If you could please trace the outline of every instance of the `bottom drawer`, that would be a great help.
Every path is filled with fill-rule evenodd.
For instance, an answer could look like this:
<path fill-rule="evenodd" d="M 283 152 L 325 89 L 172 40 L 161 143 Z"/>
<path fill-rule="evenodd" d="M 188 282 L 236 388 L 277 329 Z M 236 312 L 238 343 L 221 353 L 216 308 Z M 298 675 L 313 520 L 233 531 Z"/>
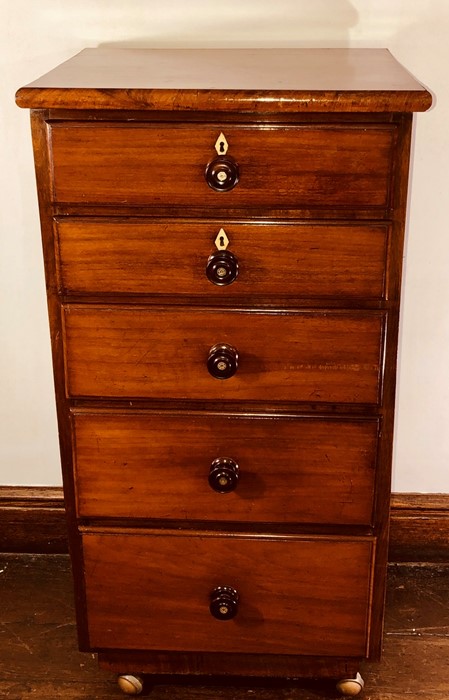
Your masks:
<path fill-rule="evenodd" d="M 352 538 L 235 534 L 219 534 L 210 532 L 144 531 L 129 532 L 105 530 L 85 533 L 83 539 L 89 637 L 91 649 L 150 649 L 207 652 L 233 652 L 344 656 L 365 656 L 367 649 L 374 539 L 368 537 Z M 231 619 L 216 619 L 210 610 L 211 592 L 220 587 L 228 587 L 238 593 L 216 592 L 213 610 L 219 615 L 237 612 Z"/>

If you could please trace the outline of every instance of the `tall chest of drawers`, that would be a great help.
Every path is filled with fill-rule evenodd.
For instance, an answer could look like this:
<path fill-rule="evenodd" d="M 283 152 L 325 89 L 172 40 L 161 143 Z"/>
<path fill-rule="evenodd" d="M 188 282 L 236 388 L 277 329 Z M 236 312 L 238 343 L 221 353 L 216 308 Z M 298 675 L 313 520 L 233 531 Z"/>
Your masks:
<path fill-rule="evenodd" d="M 18 105 L 31 108 L 47 284 L 64 484 L 74 576 L 80 649 L 97 652 L 101 665 L 121 674 L 119 682 L 125 693 L 138 694 L 141 673 L 336 677 L 344 694 L 360 691 L 359 662 L 380 656 L 386 563 L 400 284 L 412 113 L 430 107 L 430 95 L 385 50 L 126 50 L 88 49 L 18 93 Z"/>

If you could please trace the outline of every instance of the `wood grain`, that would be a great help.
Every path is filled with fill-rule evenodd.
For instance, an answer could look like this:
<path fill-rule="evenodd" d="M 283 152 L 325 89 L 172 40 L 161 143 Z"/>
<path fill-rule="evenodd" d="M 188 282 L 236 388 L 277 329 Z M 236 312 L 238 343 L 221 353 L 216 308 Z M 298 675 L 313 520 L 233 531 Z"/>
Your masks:
<path fill-rule="evenodd" d="M 231 668 L 238 673 L 305 672 L 306 658 L 317 672 L 327 675 L 346 664 L 355 672 L 362 656 L 380 656 L 387 552 L 391 459 L 401 270 L 411 126 L 410 110 L 430 107 L 431 96 L 384 51 L 113 52 L 102 50 L 84 52 L 49 76 L 18 92 L 18 102 L 52 109 L 32 114 L 62 457 L 81 648 L 103 647 L 102 664 L 142 664 L 142 653 L 155 650 L 145 669 L 203 673 Z M 239 451 L 242 479 L 232 498 L 206 491 L 224 506 L 212 516 L 214 502 L 198 499 L 204 480 L 198 455 L 206 462 L 229 444 Z M 241 275 L 225 296 L 205 282 L 204 266 L 216 233 L 209 225 L 227 226 L 242 261 Z M 238 185 L 228 193 L 211 191 L 203 175 L 221 130 L 240 171 Z M 230 625 L 204 617 L 211 585 L 239 585 L 242 608 Z M 239 365 L 236 376 L 222 382 L 208 375 L 206 363 L 210 347 L 218 342 L 238 347 Z M 284 232 L 299 229 L 304 247 L 291 246 Z M 285 493 L 299 473 L 308 493 Z M 132 509 L 128 494 L 140 489 L 145 497 Z M 214 60 L 231 59 L 218 79 Z M 155 275 L 148 288 L 145 272 L 151 257 Z M 189 517 L 172 513 L 176 497 Z M 263 474 L 262 490 L 245 475 Z M 255 454 L 263 467 L 245 469 Z M 75 417 L 76 443 L 70 429 L 70 415 Z M 261 257 L 261 250 L 269 251 L 270 266 Z M 165 224 L 173 220 L 173 239 Z M 187 250 L 179 262 L 181 240 Z M 213 649 L 222 659 L 214 667 Z"/>
<path fill-rule="evenodd" d="M 391 506 L 392 510 L 389 558 L 393 561 L 421 561 L 444 562 L 449 561 L 449 494 L 393 494 Z"/>
<path fill-rule="evenodd" d="M 370 576 L 373 542 L 367 539 L 307 539 L 266 536 L 223 536 L 197 532 L 186 533 L 169 531 L 130 535 L 104 532 L 84 533 L 83 542 L 85 559 L 90 643 L 93 649 L 116 648 L 118 638 L 122 649 L 163 649 L 168 650 L 337 655 L 360 656 L 365 653 L 370 589 Z M 236 587 L 241 599 L 237 616 L 229 621 L 216 620 L 209 611 L 209 595 L 213 588 L 220 585 Z"/>
<path fill-rule="evenodd" d="M 376 312 L 339 313 L 335 312 L 285 312 L 281 313 L 170 309 L 67 305 L 64 309 L 64 324 L 67 392 L 69 396 L 140 397 L 173 399 L 240 400 L 265 401 L 269 395 L 280 401 L 344 402 L 378 404 L 379 390 L 384 314 Z M 209 349 L 217 343 L 227 343 L 236 348 L 239 354 L 239 366 L 236 375 L 224 381 L 209 375 L 206 365 Z"/>
<path fill-rule="evenodd" d="M 261 113 L 274 112 L 386 112 L 423 111 L 430 107 L 433 97 L 384 49 L 203 49 L 199 50 L 123 49 L 101 47 L 96 49 L 87 49 L 36 81 L 18 91 L 16 101 L 22 107 L 42 108 L 145 109 L 172 111 L 215 110 Z"/>
<path fill-rule="evenodd" d="M 360 669 L 362 659 L 354 657 L 318 656 L 283 654 L 261 654 L 208 652 L 196 653 L 192 652 L 160 651 L 145 652 L 121 650 L 119 651 L 110 650 L 97 653 L 100 668 L 110 672 L 121 673 L 126 669 L 134 669 L 134 673 L 148 674 L 145 679 L 147 688 L 153 688 L 153 681 L 168 682 L 172 673 L 177 681 L 189 686 L 183 690 L 196 699 L 196 687 L 199 682 L 214 684 L 214 698 L 227 697 L 228 692 L 235 692 L 242 684 L 241 676 L 257 684 L 257 689 L 249 692 L 257 693 L 256 698 L 262 698 L 265 691 L 272 700 L 278 700 L 281 689 L 279 683 L 285 683 L 287 679 L 301 679 L 301 688 L 309 687 L 311 695 L 307 695 L 307 700 L 315 700 L 321 689 L 328 692 L 332 681 L 326 686 L 322 679 L 354 678 Z M 204 687 L 205 700 L 210 700 L 210 687 Z M 173 686 L 167 688 L 168 693 L 167 700 L 171 699 L 170 691 L 176 690 Z M 228 691 L 229 682 L 234 686 L 234 691 Z"/>
<path fill-rule="evenodd" d="M 0 486 L 1 551 L 6 552 L 49 554 L 67 552 L 67 526 L 62 493 L 62 489 L 55 487 L 12 487 Z M 392 495 L 389 562 L 427 563 L 447 562 L 449 558 L 448 548 L 449 536 L 449 494 L 418 494 L 396 493 Z M 322 491 L 322 498 L 326 497 L 326 490 Z M 102 495 L 97 493 L 97 499 Z"/>
<path fill-rule="evenodd" d="M 142 219 L 129 220 L 96 218 L 60 217 L 55 223 L 58 242 L 61 288 L 64 293 L 107 295 L 115 294 L 192 295 L 225 301 L 242 297 L 261 297 L 304 298 L 374 299 L 383 297 L 388 236 L 389 227 L 385 224 L 306 224 L 302 222 L 283 223 L 186 220 L 182 221 Z M 205 270 L 208 257 L 216 251 L 215 240 L 223 227 L 230 241 L 228 248 L 238 259 L 239 271 L 237 281 L 225 287 L 216 286 L 207 279 Z"/>
<path fill-rule="evenodd" d="M 67 553 L 67 525 L 65 515 L 62 489 L 57 487 L 16 487 L 0 486 L 0 552 L 36 553 Z"/>
<path fill-rule="evenodd" d="M 129 205 L 202 207 L 205 215 L 219 208 L 244 208 L 248 215 L 251 209 L 326 207 L 385 208 L 389 203 L 391 162 L 396 132 L 394 125 L 359 126 L 321 125 L 260 127 L 227 125 L 225 129 L 230 155 L 237 161 L 240 171 L 240 181 L 230 192 L 216 192 L 209 187 L 204 175 L 207 164 L 217 156 L 214 146 L 222 129 L 216 125 L 182 123 L 169 125 L 130 123 L 55 122 L 49 124 L 53 161 L 53 199 L 57 202 L 92 204 L 99 203 Z"/>
<path fill-rule="evenodd" d="M 46 119 L 46 112 L 33 111 L 31 115 L 31 124 L 39 206 L 49 321 L 52 353 L 52 357 L 61 462 L 68 530 L 69 549 L 73 563 L 77 617 L 77 627 L 80 650 L 85 646 L 86 637 L 84 583 L 82 573 L 83 565 L 82 561 L 81 540 L 76 521 L 76 509 L 74 497 L 75 486 L 74 481 L 70 425 L 67 419 L 69 412 L 69 402 L 65 394 L 64 377 L 64 357 L 61 310 L 57 286 L 57 268 L 50 197 L 50 176 L 51 164 L 47 140 Z"/>
<path fill-rule="evenodd" d="M 371 658 L 380 659 L 383 640 L 383 612 L 385 597 L 388 554 L 389 520 L 390 512 L 389 505 L 391 494 L 391 474 L 394 433 L 398 337 L 403 255 L 403 246 L 408 195 L 408 180 L 412 130 L 412 115 L 402 114 L 394 168 L 393 207 L 393 232 L 390 238 L 389 265 L 387 284 L 390 297 L 393 301 L 389 316 L 390 331 L 386 339 L 383 381 L 383 428 L 379 446 L 379 466 L 376 487 L 376 502 L 375 506 L 378 538 L 375 571 L 376 584 L 373 595 L 373 622 L 371 638 Z"/>
<path fill-rule="evenodd" d="M 145 518 L 270 522 L 312 522 L 343 524 L 370 524 L 372 515 L 378 426 L 376 418 L 362 421 L 254 416 L 128 412 L 124 414 L 102 414 L 76 411 L 74 417 L 78 513 L 80 517 Z M 208 478 L 210 465 L 217 457 L 231 457 L 239 464 L 239 480 L 236 490 L 228 494 L 218 494 L 209 487 Z"/>
<path fill-rule="evenodd" d="M 106 670 L 99 670 L 94 654 L 82 654 L 77 651 L 70 562 L 67 556 L 21 556 L 0 554 L 0 587 L 2 599 L 0 626 L 2 649 L 0 656 L 0 695 L 11 700 L 56 700 L 107 700 L 121 697 L 114 673 L 135 673 L 144 669 L 153 674 L 179 673 L 173 676 L 153 675 L 147 678 L 145 696 L 157 700 L 232 700 L 253 697 L 262 700 L 313 700 L 336 697 L 333 680 L 297 680 L 296 676 L 307 675 L 311 669 L 318 675 L 340 678 L 350 676 L 359 668 L 359 660 L 346 661 L 332 657 L 314 659 L 309 657 L 234 654 L 229 661 L 224 654 L 205 654 L 114 652 L 100 655 L 100 663 Z M 365 695 L 372 700 L 401 700 L 416 696 L 418 688 L 423 688 L 424 696 L 436 700 L 446 700 L 449 695 L 449 679 L 446 672 L 449 649 L 449 591 L 447 583 L 448 566 L 419 566 L 401 565 L 389 567 L 384 652 L 382 663 L 364 663 L 361 671 L 366 683 Z M 245 674 L 245 668 L 266 677 L 236 678 L 237 673 Z M 266 678 L 269 669 L 281 678 Z M 210 675 L 215 668 L 218 675 Z M 206 675 L 198 676 L 201 669 Z"/>

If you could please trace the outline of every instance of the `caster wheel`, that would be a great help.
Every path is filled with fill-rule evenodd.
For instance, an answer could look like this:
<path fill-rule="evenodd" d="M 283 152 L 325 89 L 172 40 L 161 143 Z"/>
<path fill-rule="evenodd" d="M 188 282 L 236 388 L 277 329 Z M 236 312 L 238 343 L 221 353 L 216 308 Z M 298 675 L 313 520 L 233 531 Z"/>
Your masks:
<path fill-rule="evenodd" d="M 132 675 L 120 675 L 118 678 L 118 684 L 123 693 L 130 695 L 138 695 L 142 692 L 143 688 L 143 683 L 142 679 L 138 676 Z"/>
<path fill-rule="evenodd" d="M 356 696 L 362 691 L 364 687 L 364 682 L 359 672 L 356 676 L 354 679 L 346 679 L 340 680 L 337 684 L 337 690 L 344 696 Z"/>

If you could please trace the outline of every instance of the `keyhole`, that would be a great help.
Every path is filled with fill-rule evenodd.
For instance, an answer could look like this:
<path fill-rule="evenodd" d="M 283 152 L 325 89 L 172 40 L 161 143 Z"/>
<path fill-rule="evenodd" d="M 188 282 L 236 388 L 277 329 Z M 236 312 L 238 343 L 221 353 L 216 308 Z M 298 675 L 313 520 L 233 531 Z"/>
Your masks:
<path fill-rule="evenodd" d="M 223 140 L 222 142 L 221 140 L 219 145 L 220 149 L 220 153 L 224 153 L 225 149 Z"/>
<path fill-rule="evenodd" d="M 229 242 L 228 238 L 224 229 L 220 229 L 218 232 L 214 242 L 215 242 L 216 247 L 220 250 L 225 250 Z"/>

